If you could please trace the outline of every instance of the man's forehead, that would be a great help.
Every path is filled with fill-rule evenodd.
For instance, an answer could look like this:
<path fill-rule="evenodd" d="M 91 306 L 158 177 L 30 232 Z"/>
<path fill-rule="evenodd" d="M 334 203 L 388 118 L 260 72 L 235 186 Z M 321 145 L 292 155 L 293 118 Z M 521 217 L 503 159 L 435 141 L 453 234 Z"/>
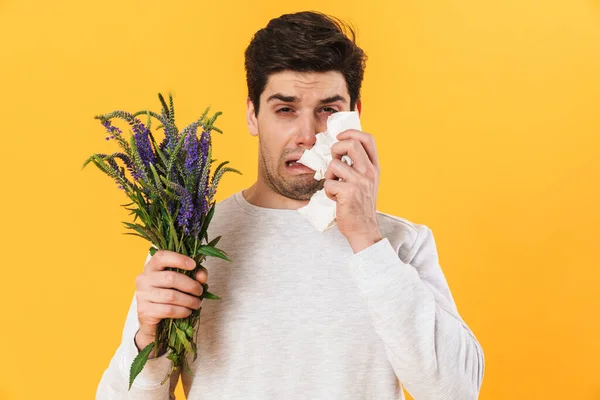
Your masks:
<path fill-rule="evenodd" d="M 269 74 L 267 81 L 267 86 L 272 85 L 292 84 L 299 85 L 338 85 L 346 82 L 341 72 L 337 71 L 313 72 L 315 71 L 302 72 L 287 70 Z"/>
<path fill-rule="evenodd" d="M 267 102 L 275 100 L 290 102 L 309 102 L 317 101 L 321 103 L 339 101 L 348 102 L 348 95 L 346 83 L 341 73 L 336 71 L 313 73 L 297 73 L 290 71 L 274 74 L 269 77 L 262 97 Z"/>

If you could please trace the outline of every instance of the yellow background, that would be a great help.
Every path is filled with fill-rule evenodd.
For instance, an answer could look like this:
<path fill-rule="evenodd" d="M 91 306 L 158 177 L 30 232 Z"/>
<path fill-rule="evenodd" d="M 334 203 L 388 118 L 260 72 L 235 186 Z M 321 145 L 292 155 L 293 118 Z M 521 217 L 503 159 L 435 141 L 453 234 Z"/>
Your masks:
<path fill-rule="evenodd" d="M 253 33 L 282 13 L 313 9 L 333 14 L 358 26 L 359 44 L 369 56 L 363 90 L 363 129 L 375 135 L 383 168 L 377 209 L 431 226 L 436 237 L 441 263 L 461 313 L 483 346 L 487 363 L 481 399 L 600 399 L 600 264 L 597 251 L 600 237 L 600 4 L 599 0 L 411 1 L 196 2 L 138 1 L 30 1 L 0 0 L 0 159 L 2 175 L 1 343 L 0 399 L 92 399 L 99 380 L 121 338 L 121 330 L 148 247 L 142 239 L 126 235 L 121 221 L 131 218 L 120 205 L 128 201 L 114 184 L 92 165 L 81 171 L 82 161 L 93 153 L 116 150 L 93 115 L 119 109 L 133 111 L 146 108 L 158 110 L 157 91 L 174 93 L 180 126 L 189 123 L 209 105 L 223 112 L 217 123 L 225 135 L 214 134 L 216 158 L 229 161 L 245 175 L 226 175 L 217 196 L 219 200 L 251 184 L 255 178 L 257 141 L 247 133 L 244 115 L 246 90 L 242 55 Z"/>

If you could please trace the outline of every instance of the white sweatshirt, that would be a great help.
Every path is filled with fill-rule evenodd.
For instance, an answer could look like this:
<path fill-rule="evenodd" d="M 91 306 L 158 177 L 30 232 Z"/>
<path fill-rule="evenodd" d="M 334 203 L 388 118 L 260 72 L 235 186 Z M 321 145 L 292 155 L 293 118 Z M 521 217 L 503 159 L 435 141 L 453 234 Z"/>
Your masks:
<path fill-rule="evenodd" d="M 220 296 L 221 300 L 203 300 L 198 334 L 198 357 L 195 363 L 188 357 L 194 376 L 185 371 L 172 374 L 170 382 L 160 385 L 172 365 L 165 355 L 149 360 L 128 392 L 129 368 L 138 351 L 133 339 L 139 327 L 134 296 L 126 319 L 121 342 L 102 377 L 97 390 L 97 399 L 174 399 L 174 390 L 180 375 L 187 399 L 277 399 L 345 399 L 403 399 L 402 384 L 415 400 L 438 399 L 477 399 L 484 374 L 484 357 L 480 344 L 459 314 L 440 265 L 432 231 L 426 226 L 380 212 L 377 216 L 382 240 L 355 254 L 336 226 L 321 234 L 295 210 L 269 209 L 250 204 L 240 191 L 216 204 L 215 214 L 208 231 L 209 239 L 222 235 L 218 246 L 230 256 L 231 262 L 210 256 L 203 265 L 208 269 L 210 291 Z"/>

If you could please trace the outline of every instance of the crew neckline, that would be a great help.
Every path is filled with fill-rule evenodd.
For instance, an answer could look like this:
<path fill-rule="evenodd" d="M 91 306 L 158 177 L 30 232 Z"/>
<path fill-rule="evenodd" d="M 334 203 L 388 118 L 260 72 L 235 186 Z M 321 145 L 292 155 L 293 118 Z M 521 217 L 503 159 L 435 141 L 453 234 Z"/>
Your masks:
<path fill-rule="evenodd" d="M 282 209 L 263 207 L 255 205 L 251 203 L 245 198 L 243 194 L 243 190 L 239 190 L 238 192 L 234 193 L 233 198 L 236 204 L 247 213 L 258 216 L 281 217 L 301 217 L 301 214 L 295 209 Z"/>

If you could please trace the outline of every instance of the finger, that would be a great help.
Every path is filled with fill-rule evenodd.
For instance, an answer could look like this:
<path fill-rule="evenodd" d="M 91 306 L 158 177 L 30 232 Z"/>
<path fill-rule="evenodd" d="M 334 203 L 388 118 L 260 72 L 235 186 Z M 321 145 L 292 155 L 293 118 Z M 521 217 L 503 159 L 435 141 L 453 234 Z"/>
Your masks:
<path fill-rule="evenodd" d="M 358 173 L 355 169 L 348 165 L 344 162 L 335 158 L 331 160 L 325 173 L 325 179 L 331 179 L 338 180 L 339 177 L 346 182 L 354 182 L 358 177 Z"/>
<path fill-rule="evenodd" d="M 337 135 L 337 139 L 341 141 L 348 139 L 355 139 L 359 141 L 362 145 L 364 149 L 367 154 L 369 159 L 373 165 L 379 169 L 379 163 L 375 140 L 374 136 L 368 133 L 356 130 L 346 130 Z"/>
<path fill-rule="evenodd" d="M 365 174 L 371 164 L 372 164 L 366 152 L 361 143 L 355 139 L 348 139 L 334 143 L 331 147 L 331 152 L 332 158 L 341 160 L 344 155 L 348 155 L 353 162 L 352 167 L 361 174 Z"/>
<path fill-rule="evenodd" d="M 150 272 L 148 276 L 149 286 L 153 287 L 171 289 L 176 289 L 183 292 L 198 296 L 202 293 L 202 287 L 201 283 L 179 272 L 173 271 L 156 271 L 154 272 Z"/>
<path fill-rule="evenodd" d="M 196 266 L 195 261 L 191 258 L 175 252 L 166 250 L 158 250 L 146 265 L 145 268 L 146 271 L 158 271 L 163 270 L 169 267 L 189 270 L 193 270 Z"/>
<path fill-rule="evenodd" d="M 206 283 L 208 279 L 208 272 L 206 268 L 202 266 L 200 266 L 199 269 L 196 274 L 196 279 L 201 283 Z"/>
<path fill-rule="evenodd" d="M 150 318 L 160 319 L 171 318 L 185 318 L 189 316 L 194 311 L 186 307 L 178 306 L 170 304 L 166 304 L 154 303 L 149 302 L 144 305 L 140 303 L 139 318 L 143 320 Z"/>
<path fill-rule="evenodd" d="M 337 201 L 337 196 L 343 191 L 345 187 L 349 183 L 330 179 L 326 179 L 324 185 L 325 194 L 331 199 Z"/>
<path fill-rule="evenodd" d="M 161 304 L 168 304 L 195 309 L 201 308 L 201 300 L 197 297 L 195 297 L 177 290 L 160 288 L 152 288 L 151 290 L 139 293 L 139 298 L 152 303 Z"/>

